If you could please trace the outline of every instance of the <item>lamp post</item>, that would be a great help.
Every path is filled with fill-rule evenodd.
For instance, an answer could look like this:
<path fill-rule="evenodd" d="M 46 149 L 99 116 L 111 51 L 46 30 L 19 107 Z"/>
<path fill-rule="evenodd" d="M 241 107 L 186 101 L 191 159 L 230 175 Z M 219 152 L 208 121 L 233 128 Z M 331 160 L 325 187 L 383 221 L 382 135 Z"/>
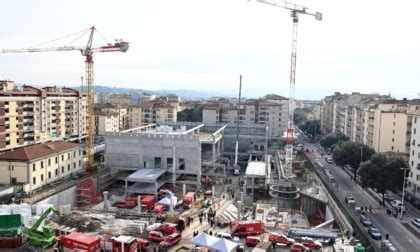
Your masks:
<path fill-rule="evenodd" d="M 404 170 L 403 184 L 402 191 L 402 197 L 401 201 L 402 203 L 401 212 L 400 219 L 402 222 L 403 216 L 404 200 L 405 187 L 406 177 L 406 171 L 410 168 L 401 168 L 399 169 Z"/>

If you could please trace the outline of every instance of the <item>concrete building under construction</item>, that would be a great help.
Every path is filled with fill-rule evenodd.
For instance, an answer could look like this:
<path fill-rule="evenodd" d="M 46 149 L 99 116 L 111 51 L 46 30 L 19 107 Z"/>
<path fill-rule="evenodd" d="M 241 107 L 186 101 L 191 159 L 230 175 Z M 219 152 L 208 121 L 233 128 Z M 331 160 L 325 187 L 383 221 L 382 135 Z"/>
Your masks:
<path fill-rule="evenodd" d="M 126 192 L 139 193 L 154 193 L 165 183 L 189 184 L 195 186 L 200 187 L 202 180 L 202 176 L 225 177 L 232 164 L 234 146 L 237 127 L 226 124 L 216 124 L 208 125 L 197 123 L 176 123 L 166 124 L 152 124 L 119 132 L 111 132 L 106 134 L 105 167 L 119 172 L 117 178 L 126 182 Z M 267 132 L 265 126 L 257 126 L 253 127 L 239 127 L 240 143 L 240 155 L 247 158 L 250 156 L 261 157 L 267 148 L 266 136 Z"/>

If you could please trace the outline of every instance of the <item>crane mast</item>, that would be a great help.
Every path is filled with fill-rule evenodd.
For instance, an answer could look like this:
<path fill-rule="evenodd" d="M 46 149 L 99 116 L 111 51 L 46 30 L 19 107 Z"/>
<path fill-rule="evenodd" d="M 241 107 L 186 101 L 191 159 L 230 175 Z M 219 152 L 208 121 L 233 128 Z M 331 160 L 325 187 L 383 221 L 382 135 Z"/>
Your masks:
<path fill-rule="evenodd" d="M 291 11 L 291 15 L 293 23 L 292 44 L 291 58 L 290 77 L 289 96 L 288 121 L 286 135 L 285 158 L 284 179 L 289 180 L 292 178 L 293 153 L 294 135 L 294 131 L 293 118 L 295 102 L 295 92 L 296 70 L 297 46 L 298 23 L 299 19 L 299 14 L 304 14 L 314 16 L 318 21 L 322 20 L 322 15 L 320 12 L 312 13 L 308 12 L 306 7 L 298 5 L 282 0 L 257 0 L 255 1 L 274 6 L 283 8 Z"/>
<path fill-rule="evenodd" d="M 97 52 L 126 52 L 129 47 L 129 43 L 118 39 L 114 44 L 108 43 L 105 45 L 97 47 L 93 47 L 93 40 L 95 31 L 97 32 L 96 28 L 93 25 L 91 28 L 79 32 L 83 35 L 89 32 L 89 38 L 86 46 L 66 46 L 56 47 L 38 48 L 14 49 L 6 50 L 4 49 L 0 51 L 2 53 L 30 53 L 39 52 L 62 51 L 80 51 L 85 58 L 85 75 L 87 104 L 86 111 L 86 165 L 86 171 L 91 172 L 95 170 L 94 163 L 94 145 L 93 147 L 94 139 L 94 95 L 93 91 L 94 79 L 94 67 L 93 54 Z M 56 39 L 51 41 L 55 41 L 60 39 Z M 72 36 L 69 35 L 65 37 Z"/>

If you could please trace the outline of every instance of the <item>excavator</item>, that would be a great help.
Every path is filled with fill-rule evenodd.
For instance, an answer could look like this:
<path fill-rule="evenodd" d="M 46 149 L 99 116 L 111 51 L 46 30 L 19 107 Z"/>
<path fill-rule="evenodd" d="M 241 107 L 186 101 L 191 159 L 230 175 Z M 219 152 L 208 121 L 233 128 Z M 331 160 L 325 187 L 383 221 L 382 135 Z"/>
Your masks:
<path fill-rule="evenodd" d="M 49 247 L 55 242 L 55 231 L 46 226 L 43 227 L 42 231 L 38 231 L 38 229 L 41 224 L 51 212 L 57 213 L 58 211 L 52 207 L 49 207 L 40 217 L 28 231 L 27 237 L 29 241 L 36 246 L 39 246 L 44 248 Z"/>

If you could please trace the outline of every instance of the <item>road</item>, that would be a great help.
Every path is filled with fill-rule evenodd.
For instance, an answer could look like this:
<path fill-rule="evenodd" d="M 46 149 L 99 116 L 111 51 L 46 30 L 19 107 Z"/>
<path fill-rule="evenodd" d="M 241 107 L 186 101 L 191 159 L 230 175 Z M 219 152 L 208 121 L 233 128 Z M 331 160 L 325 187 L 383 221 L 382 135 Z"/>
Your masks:
<path fill-rule="evenodd" d="M 420 240 L 405 227 L 401 223 L 399 218 L 392 217 L 387 215 L 386 212 L 387 207 L 379 207 L 379 202 L 374 198 L 359 185 L 352 181 L 347 173 L 341 168 L 333 164 L 329 164 L 325 162 L 325 158 L 318 157 L 324 166 L 330 170 L 336 181 L 337 186 L 334 190 L 336 195 L 344 206 L 346 205 L 353 217 L 359 223 L 359 218 L 355 212 L 353 206 L 352 209 L 344 203 L 345 196 L 353 196 L 356 202 L 356 206 L 371 207 L 373 208 L 372 213 L 368 213 L 368 215 L 371 219 L 374 226 L 380 230 L 383 238 L 387 232 L 389 235 L 389 239 L 399 251 L 420 251 Z M 409 222 L 413 219 L 413 213 L 418 213 L 413 207 L 412 211 L 408 211 L 407 214 L 402 221 Z M 307 142 L 304 147 L 317 152 L 317 147 Z M 380 241 L 371 240 L 374 242 L 380 247 Z M 360 228 L 368 229 L 364 227 L 360 224 Z"/>

